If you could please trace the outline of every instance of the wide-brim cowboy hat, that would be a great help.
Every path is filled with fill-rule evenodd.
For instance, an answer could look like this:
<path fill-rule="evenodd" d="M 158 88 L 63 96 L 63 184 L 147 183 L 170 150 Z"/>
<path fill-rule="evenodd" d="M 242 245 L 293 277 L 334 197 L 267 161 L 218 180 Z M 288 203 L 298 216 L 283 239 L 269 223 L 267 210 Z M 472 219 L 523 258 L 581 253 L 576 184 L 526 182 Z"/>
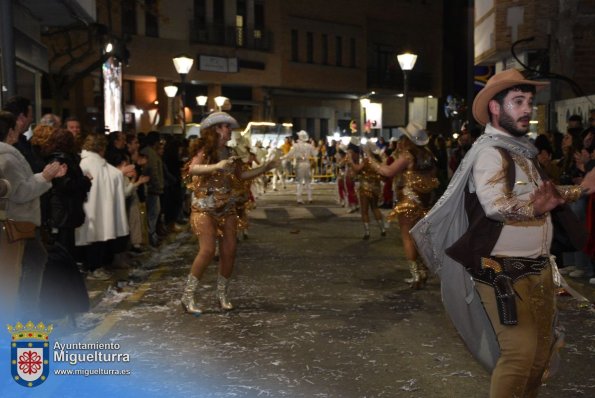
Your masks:
<path fill-rule="evenodd" d="M 538 90 L 550 83 L 525 79 L 521 72 L 516 69 L 507 69 L 492 76 L 487 82 L 485 86 L 476 96 L 473 102 L 472 110 L 474 118 L 482 125 L 486 125 L 489 121 L 489 116 L 488 107 L 489 101 L 493 99 L 495 95 L 504 90 L 519 85 L 533 85 Z"/>
<path fill-rule="evenodd" d="M 299 141 L 303 142 L 307 142 L 309 139 L 309 135 L 306 131 L 302 130 L 301 130 L 297 133 L 298 139 Z"/>
<path fill-rule="evenodd" d="M 413 121 L 409 122 L 405 129 L 401 129 L 401 132 L 405 134 L 414 144 L 418 146 L 422 146 L 426 145 L 429 141 L 429 137 L 427 133 L 419 123 Z"/>
<path fill-rule="evenodd" d="M 214 112 L 210 114 L 205 118 L 204 118 L 200 124 L 201 129 L 205 129 L 212 126 L 219 124 L 224 124 L 222 123 L 229 124 L 233 128 L 239 128 L 239 125 L 235 118 L 234 118 L 225 112 Z"/>

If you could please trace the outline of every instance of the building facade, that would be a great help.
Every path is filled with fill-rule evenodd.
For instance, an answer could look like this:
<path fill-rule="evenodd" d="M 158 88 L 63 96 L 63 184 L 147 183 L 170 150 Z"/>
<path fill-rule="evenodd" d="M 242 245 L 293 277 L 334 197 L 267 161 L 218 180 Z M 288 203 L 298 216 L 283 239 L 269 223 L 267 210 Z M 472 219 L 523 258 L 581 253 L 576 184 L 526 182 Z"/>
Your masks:
<path fill-rule="evenodd" d="M 169 107 L 176 107 L 183 91 L 186 121 L 199 121 L 204 112 L 216 108 L 214 98 L 221 95 L 230 99 L 225 108 L 245 124 L 252 119 L 293 123 L 294 130 L 305 129 L 318 138 L 346 129 L 351 119 L 360 120 L 362 111 L 359 99 L 374 91 L 371 101 L 384 104 L 383 125 L 395 127 L 403 123 L 403 98 L 396 95 L 403 93 L 403 77 L 395 55 L 406 50 L 418 54 L 418 61 L 410 76 L 411 96 L 441 95 L 442 76 L 441 65 L 442 1 L 372 0 L 365 2 L 350 0 L 309 1 L 253 0 L 181 0 L 175 1 L 97 0 L 97 21 L 106 25 L 113 39 L 126 49 L 123 86 L 126 105 L 126 120 L 139 131 L 147 131 L 166 121 Z M 91 113 L 95 110 L 99 75 L 80 82 L 68 105 L 74 114 Z M 194 59 L 194 65 L 182 83 L 171 60 L 182 53 Z M 178 85 L 178 98 L 172 102 L 165 94 L 163 87 L 170 84 Z M 209 96 L 205 108 L 198 106 L 195 97 L 201 95 Z"/>
<path fill-rule="evenodd" d="M 496 71 L 512 67 L 526 70 L 529 76 L 550 81 L 551 86 L 537 96 L 537 120 L 540 132 L 555 128 L 564 131 L 568 112 L 556 112 L 556 103 L 571 98 L 587 98 L 595 92 L 595 28 L 595 2 L 591 0 L 545 1 L 519 0 L 475 0 L 475 65 L 494 65 Z M 585 105 L 580 113 L 586 120 L 589 109 Z"/>

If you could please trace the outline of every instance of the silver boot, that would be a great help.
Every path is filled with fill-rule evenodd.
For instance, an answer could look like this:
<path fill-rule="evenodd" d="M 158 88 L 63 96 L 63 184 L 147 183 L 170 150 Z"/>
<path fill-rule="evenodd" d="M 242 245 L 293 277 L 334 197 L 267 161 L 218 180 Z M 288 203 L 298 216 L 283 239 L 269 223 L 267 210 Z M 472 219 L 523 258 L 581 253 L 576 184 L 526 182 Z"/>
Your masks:
<path fill-rule="evenodd" d="M 217 284 L 217 298 L 220 304 L 220 308 L 227 311 L 235 309 L 234 307 L 227 297 L 229 284 L 229 279 L 224 277 L 219 274 Z"/>
<path fill-rule="evenodd" d="M 194 298 L 194 294 L 198 285 L 199 281 L 193 274 L 189 274 L 187 278 L 186 285 L 182 296 L 181 303 L 183 307 L 186 312 L 197 316 L 201 315 L 202 312 L 195 302 Z"/>
<path fill-rule="evenodd" d="M 424 288 L 426 282 L 428 277 L 427 267 L 423 263 L 420 259 L 416 261 L 410 261 L 410 266 L 409 264 L 410 271 L 412 275 L 412 280 L 410 284 L 411 289 L 419 290 Z"/>

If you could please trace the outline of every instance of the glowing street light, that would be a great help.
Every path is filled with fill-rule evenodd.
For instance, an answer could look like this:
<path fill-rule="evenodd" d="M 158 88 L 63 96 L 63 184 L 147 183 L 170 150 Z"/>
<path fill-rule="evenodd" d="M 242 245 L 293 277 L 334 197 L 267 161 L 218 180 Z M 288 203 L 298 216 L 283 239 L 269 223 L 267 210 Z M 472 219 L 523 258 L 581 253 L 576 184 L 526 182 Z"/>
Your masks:
<path fill-rule="evenodd" d="M 168 98 L 173 98 L 176 96 L 178 89 L 178 87 L 174 85 L 169 85 L 164 87 L 164 90 Z"/>
<path fill-rule="evenodd" d="M 181 82 L 181 96 L 182 118 L 182 127 L 185 133 L 185 110 L 184 112 L 185 104 L 185 85 L 186 77 L 190 70 L 193 64 L 194 60 L 186 55 L 181 55 L 174 58 L 173 59 L 174 66 L 177 72 L 180 76 Z"/>
<path fill-rule="evenodd" d="M 220 112 L 227 99 L 226 97 L 222 96 L 218 96 L 214 98 L 215 103 L 217 106 Z"/>
<path fill-rule="evenodd" d="M 201 95 L 196 97 L 197 104 L 200 106 L 201 110 L 201 121 L 204 115 L 205 105 L 207 104 L 208 98 L 207 96 Z"/>
<path fill-rule="evenodd" d="M 404 112 L 404 125 L 407 125 L 409 120 L 408 95 L 408 75 L 410 71 L 414 68 L 417 58 L 417 54 L 408 53 L 405 53 L 397 55 L 397 59 L 401 68 L 403 72 L 404 80 L 404 101 L 405 105 Z"/>

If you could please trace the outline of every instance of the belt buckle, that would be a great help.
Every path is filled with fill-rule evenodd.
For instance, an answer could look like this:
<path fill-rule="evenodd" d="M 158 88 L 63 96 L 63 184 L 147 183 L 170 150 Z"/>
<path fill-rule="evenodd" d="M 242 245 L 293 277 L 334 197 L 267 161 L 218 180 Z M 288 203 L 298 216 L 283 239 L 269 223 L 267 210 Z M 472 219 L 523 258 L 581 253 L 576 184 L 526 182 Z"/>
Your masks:
<path fill-rule="evenodd" d="M 485 257 L 482 257 L 481 260 L 482 268 L 485 269 L 492 269 L 494 272 L 499 273 L 503 272 L 503 269 L 501 264 L 493 259 Z"/>

